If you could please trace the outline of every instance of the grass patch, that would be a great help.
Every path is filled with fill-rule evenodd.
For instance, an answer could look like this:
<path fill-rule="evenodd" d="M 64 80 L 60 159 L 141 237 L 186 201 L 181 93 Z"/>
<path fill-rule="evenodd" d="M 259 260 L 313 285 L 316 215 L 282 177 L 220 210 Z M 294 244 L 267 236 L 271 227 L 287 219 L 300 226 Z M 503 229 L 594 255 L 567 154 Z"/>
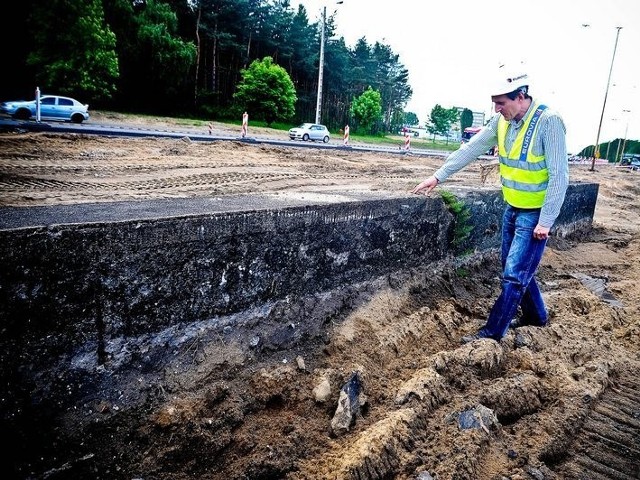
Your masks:
<path fill-rule="evenodd" d="M 456 276 L 460 278 L 468 278 L 470 275 L 470 273 L 468 269 L 461 267 L 459 269 L 458 267 L 455 271 Z"/>
<path fill-rule="evenodd" d="M 440 190 L 440 194 L 447 208 L 454 216 L 454 237 L 452 242 L 454 246 L 459 247 L 467 240 L 473 228 L 469 221 L 471 214 L 469 207 L 465 203 L 461 201 L 452 193 L 446 190 Z"/>

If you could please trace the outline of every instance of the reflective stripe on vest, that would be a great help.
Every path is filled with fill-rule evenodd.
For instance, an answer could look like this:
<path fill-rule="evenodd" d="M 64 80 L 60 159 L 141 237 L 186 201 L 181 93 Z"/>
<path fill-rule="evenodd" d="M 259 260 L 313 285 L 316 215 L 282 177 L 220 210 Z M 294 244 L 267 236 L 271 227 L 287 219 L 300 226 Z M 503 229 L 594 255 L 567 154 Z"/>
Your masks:
<path fill-rule="evenodd" d="M 505 142 L 509 123 L 501 116 L 498 122 L 497 130 L 501 180 L 503 195 L 506 202 L 514 207 L 523 208 L 539 208 L 543 205 L 549 178 L 545 157 L 533 154 L 531 146 L 533 145 L 538 129 L 536 128 L 540 117 L 546 106 L 534 104 L 533 108 L 525 120 L 509 152 L 506 151 Z"/>

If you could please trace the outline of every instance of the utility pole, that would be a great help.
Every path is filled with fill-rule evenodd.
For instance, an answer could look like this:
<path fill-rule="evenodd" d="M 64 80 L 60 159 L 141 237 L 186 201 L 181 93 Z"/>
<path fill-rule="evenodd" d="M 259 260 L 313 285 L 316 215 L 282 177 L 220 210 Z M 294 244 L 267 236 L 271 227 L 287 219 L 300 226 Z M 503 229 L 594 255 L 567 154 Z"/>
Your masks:
<path fill-rule="evenodd" d="M 622 154 L 624 154 L 624 149 L 626 146 L 626 141 L 628 133 L 629 120 L 627 117 L 627 121 L 626 125 L 624 139 L 621 143 L 619 139 L 618 142 L 615 158 L 614 156 L 614 166 L 615 164 L 619 164 L 621 163 L 622 155 L 620 155 L 620 150 L 622 145 Z M 632 111 L 625 109 L 621 111 L 624 114 L 628 114 Z"/>
<path fill-rule="evenodd" d="M 325 39 L 326 11 L 326 5 L 323 8 L 321 23 L 320 49 L 318 83 L 317 96 L 315 123 L 319 125 L 321 118 L 321 109 L 323 89 L 323 79 L 324 61 Z"/>
<path fill-rule="evenodd" d="M 321 22 L 320 51 L 318 80 L 317 97 L 315 121 L 316 124 L 321 123 L 321 112 L 323 89 L 324 54 L 325 52 L 326 23 L 326 13 L 327 9 L 325 4 L 323 8 Z M 341 0 L 334 3 L 339 4 L 345 3 Z"/>
<path fill-rule="evenodd" d="M 628 131 L 628 121 L 625 130 L 625 136 L 622 145 L 620 156 L 620 165 L 622 161 L 622 160 L 624 157 L 624 153 L 626 146 Z"/>
<path fill-rule="evenodd" d="M 599 148 L 599 141 L 602 125 L 608 93 L 611 80 L 611 76 L 616 52 L 620 31 L 624 27 L 618 26 L 617 30 L 613 53 L 611 63 L 607 85 L 605 93 L 603 105 L 598 129 L 596 141 L 594 148 L 594 154 L 590 171 L 595 171 L 595 165 L 596 159 L 600 157 Z"/>

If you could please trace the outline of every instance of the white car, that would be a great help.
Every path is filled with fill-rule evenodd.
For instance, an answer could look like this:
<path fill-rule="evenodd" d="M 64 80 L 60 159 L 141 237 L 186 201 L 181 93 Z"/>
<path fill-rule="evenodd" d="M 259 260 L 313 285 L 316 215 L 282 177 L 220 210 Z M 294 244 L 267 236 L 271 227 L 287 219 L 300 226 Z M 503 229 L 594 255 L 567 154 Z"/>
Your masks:
<path fill-rule="evenodd" d="M 42 95 L 40 98 L 40 115 L 42 120 L 55 120 L 70 121 L 74 123 L 81 123 L 89 118 L 88 105 L 69 97 L 50 95 Z M 36 100 L 29 101 L 11 101 L 0 103 L 0 112 L 10 115 L 16 119 L 21 120 L 36 119 Z"/>
<path fill-rule="evenodd" d="M 297 140 L 297 139 L 305 141 L 311 140 L 316 141 L 322 141 L 325 143 L 329 142 L 330 134 L 326 126 L 318 124 L 308 123 L 305 123 L 289 130 L 289 136 L 291 140 Z"/>

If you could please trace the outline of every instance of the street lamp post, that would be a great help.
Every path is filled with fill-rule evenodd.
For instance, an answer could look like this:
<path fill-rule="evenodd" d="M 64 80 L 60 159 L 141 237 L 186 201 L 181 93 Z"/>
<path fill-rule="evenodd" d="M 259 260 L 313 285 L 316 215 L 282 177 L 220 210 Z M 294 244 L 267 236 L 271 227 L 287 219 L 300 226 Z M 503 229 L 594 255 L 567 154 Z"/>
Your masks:
<path fill-rule="evenodd" d="M 605 154 L 605 158 L 607 161 L 608 163 L 609 159 L 609 154 L 612 141 L 610 140 L 611 141 L 607 142 L 607 149 Z M 616 122 L 619 120 L 616 118 L 611 118 L 610 120 L 614 122 Z M 617 157 L 617 152 L 614 156 L 613 162 L 614 164 Z M 617 142 L 618 144 L 619 147 L 619 142 Z"/>
<path fill-rule="evenodd" d="M 626 144 L 628 133 L 629 119 L 627 119 L 626 127 L 625 130 L 625 134 L 621 149 L 619 162 L 621 163 L 621 162 L 624 157 L 624 151 L 626 147 Z M 624 113 L 630 113 L 630 110 L 623 110 Z"/>
<path fill-rule="evenodd" d="M 318 81 L 317 96 L 315 122 L 316 124 L 320 123 L 321 113 L 321 108 L 323 89 L 322 90 L 323 82 L 324 59 L 325 39 L 326 9 L 326 5 L 323 8 L 321 24 L 320 48 Z"/>
<path fill-rule="evenodd" d="M 320 123 L 321 119 L 321 109 L 323 89 L 323 81 L 324 59 L 325 42 L 326 18 L 326 13 L 327 9 L 325 5 L 323 8 L 321 22 L 320 50 L 318 82 L 317 97 L 315 121 L 316 124 Z M 343 4 L 343 0 L 335 2 L 337 4 Z"/>
<path fill-rule="evenodd" d="M 609 159 L 608 159 L 611 143 L 611 141 L 610 141 L 608 142 L 607 143 L 607 147 L 605 155 L 605 159 L 607 160 L 608 163 Z"/>
<path fill-rule="evenodd" d="M 594 148 L 594 154 L 590 171 L 595 171 L 595 166 L 596 158 L 599 158 L 599 144 L 598 146 L 601 131 L 604 114 L 607 100 L 613 66 L 619 37 L 620 31 L 623 27 L 620 26 L 616 27 L 617 31 L 611 63 L 605 94 L 603 104 L 599 125 L 597 135 L 596 142 Z"/>

